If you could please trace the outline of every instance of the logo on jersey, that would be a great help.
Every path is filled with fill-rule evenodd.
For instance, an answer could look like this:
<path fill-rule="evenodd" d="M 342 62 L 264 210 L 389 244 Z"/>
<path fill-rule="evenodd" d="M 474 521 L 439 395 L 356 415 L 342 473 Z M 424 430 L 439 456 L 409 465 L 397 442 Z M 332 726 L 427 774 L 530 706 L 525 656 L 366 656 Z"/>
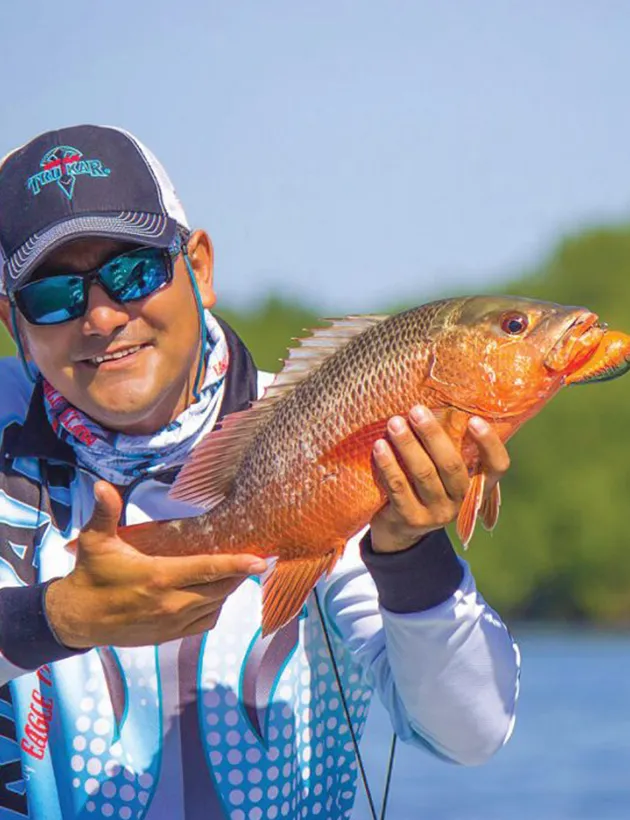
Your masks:
<path fill-rule="evenodd" d="M 28 179 L 26 185 L 33 195 L 38 195 L 42 188 L 52 183 L 56 183 L 68 200 L 72 200 L 77 177 L 85 175 L 95 178 L 108 177 L 112 170 L 104 166 L 100 159 L 86 159 L 78 149 L 68 146 L 59 146 L 52 149 L 45 154 L 40 163 L 41 170 Z"/>

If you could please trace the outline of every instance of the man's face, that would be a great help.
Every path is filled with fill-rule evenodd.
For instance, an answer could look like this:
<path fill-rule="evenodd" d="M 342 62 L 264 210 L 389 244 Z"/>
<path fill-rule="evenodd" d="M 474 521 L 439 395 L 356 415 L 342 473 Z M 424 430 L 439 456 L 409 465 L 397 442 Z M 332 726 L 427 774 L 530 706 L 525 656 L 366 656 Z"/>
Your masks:
<path fill-rule="evenodd" d="M 194 294 L 184 260 L 181 253 L 176 260 L 172 282 L 144 299 L 123 304 L 112 301 L 98 284 L 91 285 L 86 313 L 78 319 L 54 326 L 30 325 L 18 311 L 18 322 L 27 355 L 31 357 L 45 378 L 70 402 L 105 427 L 133 434 L 148 434 L 168 424 L 190 403 L 199 352 L 199 323 Z M 107 239 L 91 238 L 73 241 L 54 251 L 37 271 L 36 278 L 55 273 L 79 273 L 95 269 L 114 257 L 132 250 L 133 246 Z M 212 280 L 212 247 L 206 233 L 195 232 L 188 243 L 189 254 L 205 308 L 211 308 L 215 301 Z M 115 352 L 124 353 L 123 357 L 100 362 L 96 359 Z"/>

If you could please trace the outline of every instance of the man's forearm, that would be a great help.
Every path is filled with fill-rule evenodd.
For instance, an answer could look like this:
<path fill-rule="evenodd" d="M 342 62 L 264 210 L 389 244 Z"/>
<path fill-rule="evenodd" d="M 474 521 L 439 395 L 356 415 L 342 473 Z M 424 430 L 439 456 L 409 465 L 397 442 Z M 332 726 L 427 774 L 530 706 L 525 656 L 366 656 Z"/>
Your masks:
<path fill-rule="evenodd" d="M 359 556 L 356 542 L 349 546 L 339 568 L 323 586 L 327 614 L 340 631 L 344 645 L 358 658 L 388 711 L 398 737 L 463 765 L 483 762 L 506 740 L 512 727 L 518 683 L 519 655 L 504 624 L 479 595 L 467 565 L 456 557 L 445 533 L 437 531 L 421 543 L 428 551 L 414 547 L 395 555 L 376 556 L 380 566 L 376 571 L 364 540 L 363 551 L 372 576 Z M 389 610 L 379 598 L 379 591 L 397 612 Z M 404 566 L 396 564 L 404 554 Z"/>
<path fill-rule="evenodd" d="M 478 592 L 470 570 L 465 566 L 461 585 L 450 597 L 433 608 L 415 612 L 395 613 L 381 606 L 387 656 L 397 695 L 404 707 L 408 719 L 405 739 L 431 748 L 437 753 L 463 765 L 476 765 L 484 762 L 502 746 L 510 736 L 514 722 L 520 667 L 520 654 L 507 628 Z"/>
<path fill-rule="evenodd" d="M 33 670 L 45 664 L 64 659 L 78 653 L 59 643 L 47 619 L 44 606 L 44 599 L 47 583 L 18 587 L 5 587 L 0 590 L 0 651 L 5 660 L 11 665 L 23 671 Z M 6 671 L 10 679 L 16 675 Z"/>
<path fill-rule="evenodd" d="M 381 605 L 389 611 L 402 614 L 430 609 L 445 601 L 458 589 L 463 577 L 463 570 L 449 539 L 444 530 L 438 530 L 427 535 L 415 545 L 401 552 L 389 553 L 377 553 L 372 549 L 370 529 L 361 540 L 361 553 L 363 560 L 376 584 Z"/>

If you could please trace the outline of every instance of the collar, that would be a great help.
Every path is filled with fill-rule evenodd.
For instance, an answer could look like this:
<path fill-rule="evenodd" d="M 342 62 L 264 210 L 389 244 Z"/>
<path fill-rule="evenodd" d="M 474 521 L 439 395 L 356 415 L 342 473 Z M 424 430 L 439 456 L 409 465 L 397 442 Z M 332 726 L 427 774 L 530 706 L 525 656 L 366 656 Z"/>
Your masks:
<path fill-rule="evenodd" d="M 3 443 L 4 454 L 10 458 L 25 457 L 41 459 L 75 465 L 76 460 L 73 448 L 58 438 L 51 426 L 46 414 L 43 399 L 43 386 L 40 378 L 34 387 L 25 421 L 20 425 L 11 425 L 6 431 Z M 257 398 L 257 370 L 249 351 L 234 330 L 221 317 L 216 317 L 226 335 L 230 356 L 219 420 L 229 413 L 245 409 Z"/>
<path fill-rule="evenodd" d="M 26 417 L 22 425 L 13 425 L 6 431 L 3 442 L 4 453 L 10 458 L 27 457 L 61 462 L 75 465 L 75 455 L 72 447 L 58 438 L 51 426 L 46 414 L 43 398 L 43 384 L 40 376 L 34 388 Z"/>

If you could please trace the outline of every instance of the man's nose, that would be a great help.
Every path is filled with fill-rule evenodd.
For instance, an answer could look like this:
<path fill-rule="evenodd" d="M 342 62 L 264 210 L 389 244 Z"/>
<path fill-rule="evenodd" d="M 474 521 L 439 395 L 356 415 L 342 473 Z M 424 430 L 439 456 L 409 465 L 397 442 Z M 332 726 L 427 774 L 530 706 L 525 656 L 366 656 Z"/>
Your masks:
<path fill-rule="evenodd" d="M 125 326 L 129 321 L 129 315 L 124 306 L 110 298 L 100 285 L 93 283 L 89 290 L 87 308 L 83 320 L 83 331 L 88 335 L 101 335 L 106 336 Z"/>

